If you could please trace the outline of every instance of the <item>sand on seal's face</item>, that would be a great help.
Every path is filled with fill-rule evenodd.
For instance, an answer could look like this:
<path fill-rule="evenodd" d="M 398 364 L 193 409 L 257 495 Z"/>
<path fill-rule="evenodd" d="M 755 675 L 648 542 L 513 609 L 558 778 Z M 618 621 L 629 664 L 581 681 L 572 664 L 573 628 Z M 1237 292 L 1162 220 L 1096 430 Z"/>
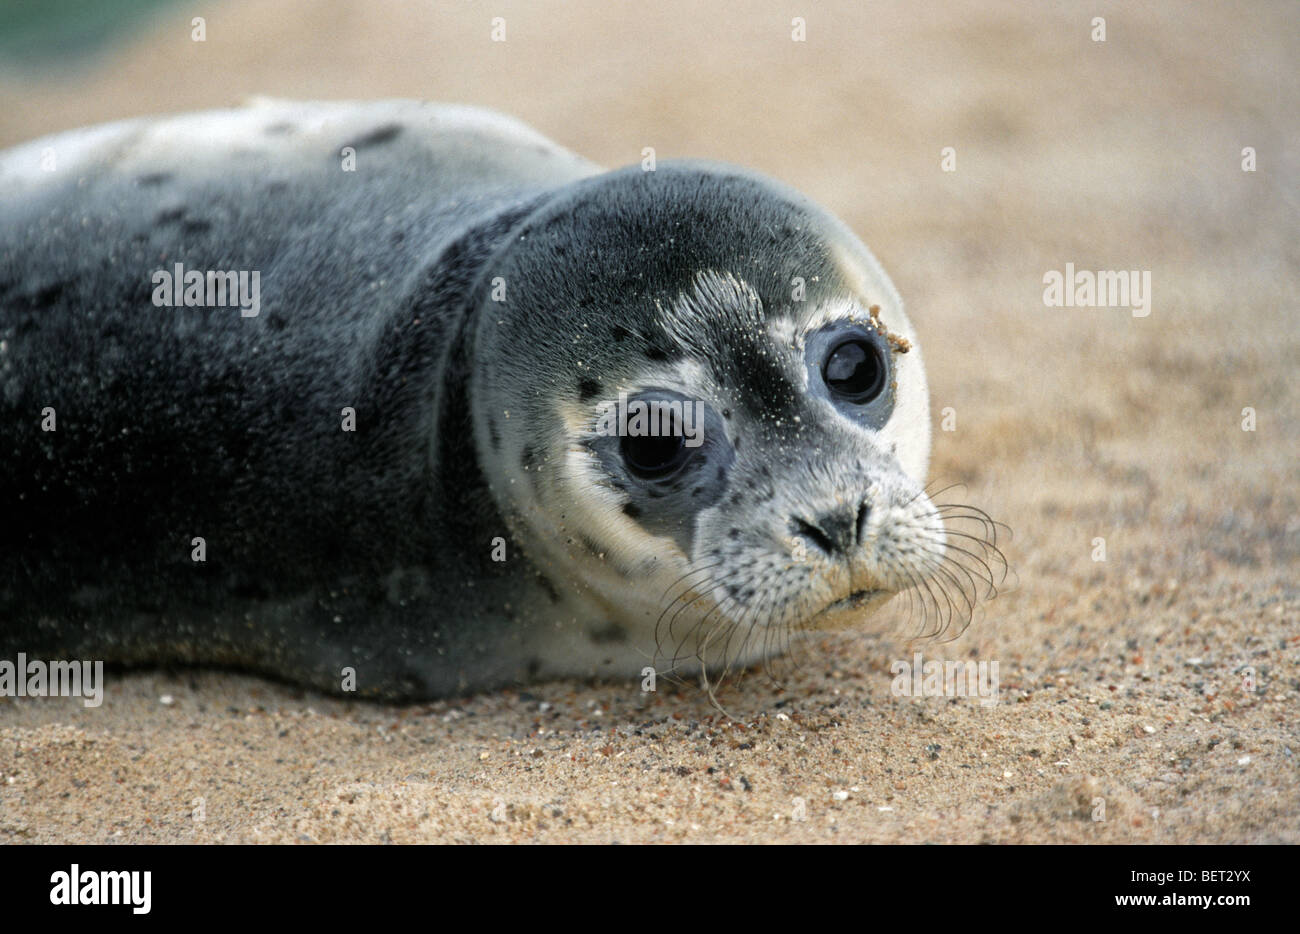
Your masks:
<path fill-rule="evenodd" d="M 0 145 L 121 116 L 232 105 L 246 92 L 322 98 L 413 96 L 499 107 L 598 163 L 629 164 L 643 151 L 727 159 L 779 177 L 843 217 L 879 257 L 900 289 L 926 352 L 936 426 L 932 482 L 1010 524 L 1017 588 L 987 605 L 959 640 L 918 646 L 926 657 L 999 662 L 1000 704 L 892 696 L 890 663 L 913 658 L 905 603 L 870 629 L 817 637 L 781 666 L 781 687 L 757 672 L 718 692 L 730 722 L 696 689 L 562 683 L 411 708 L 345 703 L 232 673 L 146 672 L 111 681 L 100 709 L 61 699 L 0 700 L 0 841 L 809 841 L 1300 842 L 1300 751 L 1293 726 L 1298 697 L 1297 367 L 1295 204 L 1295 35 L 1284 3 L 1239 11 L 1165 2 L 1111 16 L 1105 44 L 1090 41 L 1092 13 L 1001 3 L 941 4 L 919 16 L 910 2 L 817 4 L 805 43 L 790 42 L 789 10 L 774 2 L 739 16 L 676 0 L 615 19 L 591 0 L 550 7 L 503 1 L 510 41 L 492 46 L 481 10 L 408 8 L 388 19 L 363 2 L 337 3 L 314 39 L 306 38 L 307 0 L 273 5 L 237 0 L 201 48 L 189 41 L 189 13 L 177 7 L 92 70 L 58 83 L 0 74 Z M 1151 270 L 1152 313 L 1043 306 L 1042 275 L 1070 262 L 1078 268 Z M 1244 146 L 1256 148 L 1258 172 L 1240 171 Z M 956 172 L 940 170 L 943 146 L 955 147 Z M 1257 431 L 1240 430 L 1244 407 L 1257 411 Z M 948 407 L 957 430 L 937 430 Z"/>

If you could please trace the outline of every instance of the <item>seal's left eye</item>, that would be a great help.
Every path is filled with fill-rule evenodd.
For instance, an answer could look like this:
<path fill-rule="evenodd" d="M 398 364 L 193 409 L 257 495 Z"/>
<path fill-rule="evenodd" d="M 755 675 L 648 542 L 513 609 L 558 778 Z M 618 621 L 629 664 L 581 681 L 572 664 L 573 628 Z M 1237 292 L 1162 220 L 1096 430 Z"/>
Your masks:
<path fill-rule="evenodd" d="M 855 337 L 839 343 L 833 347 L 827 356 L 823 365 L 823 378 L 829 389 L 838 396 L 855 403 L 867 403 L 878 397 L 885 387 L 886 368 L 879 349 L 869 341 Z"/>

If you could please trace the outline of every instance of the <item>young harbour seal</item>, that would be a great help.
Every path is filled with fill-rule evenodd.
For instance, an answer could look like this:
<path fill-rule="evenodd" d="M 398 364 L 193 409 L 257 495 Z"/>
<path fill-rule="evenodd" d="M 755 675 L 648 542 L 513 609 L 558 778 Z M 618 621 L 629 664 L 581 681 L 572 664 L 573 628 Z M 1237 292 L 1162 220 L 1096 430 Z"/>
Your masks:
<path fill-rule="evenodd" d="M 799 631 L 848 625 L 903 590 L 937 619 L 969 605 L 974 578 L 958 557 L 986 543 L 979 533 L 959 548 L 924 488 L 930 441 L 927 389 L 918 343 L 896 292 L 875 258 L 840 222 L 790 189 L 735 167 L 683 160 L 606 172 L 516 122 L 484 111 L 404 101 L 325 104 L 262 101 L 241 109 L 119 123 L 49 137 L 0 153 L 0 652 L 136 664 L 179 662 L 238 666 L 320 688 L 397 699 L 428 698 L 552 677 L 714 672 L 773 656 Z M 665 413 L 668 434 L 630 434 L 625 417 L 635 403 Z M 690 440 L 670 403 L 699 421 Z"/>

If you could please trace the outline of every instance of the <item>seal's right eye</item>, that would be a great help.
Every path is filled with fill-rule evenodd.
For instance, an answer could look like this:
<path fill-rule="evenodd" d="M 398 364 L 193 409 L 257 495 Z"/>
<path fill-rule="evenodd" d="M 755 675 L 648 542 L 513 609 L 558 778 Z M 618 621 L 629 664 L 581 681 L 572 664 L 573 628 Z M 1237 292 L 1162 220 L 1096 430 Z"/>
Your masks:
<path fill-rule="evenodd" d="M 886 368 L 878 348 L 872 343 L 857 336 L 836 344 L 827 355 L 822 369 L 824 382 L 832 392 L 848 401 L 859 404 L 865 404 L 877 398 L 884 389 Z"/>
<path fill-rule="evenodd" d="M 661 479 L 676 471 L 684 463 L 689 452 L 680 433 L 657 436 L 624 436 L 621 440 L 620 448 L 625 463 L 634 474 L 644 479 Z"/>

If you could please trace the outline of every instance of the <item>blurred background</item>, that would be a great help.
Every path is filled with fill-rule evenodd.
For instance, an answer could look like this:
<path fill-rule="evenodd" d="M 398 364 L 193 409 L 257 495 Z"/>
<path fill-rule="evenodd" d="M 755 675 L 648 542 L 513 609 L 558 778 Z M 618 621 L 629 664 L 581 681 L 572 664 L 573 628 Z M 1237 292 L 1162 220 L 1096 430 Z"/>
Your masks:
<path fill-rule="evenodd" d="M 1300 382 L 1297 86 L 1300 10 L 1295 2 L 1014 2 L 991 0 L 704 3 L 597 0 L 122 0 L 0 0 L 0 147 L 82 125 L 140 115 L 237 105 L 251 95 L 330 99 L 408 97 L 482 105 L 515 115 L 565 146 L 609 167 L 640 161 L 642 151 L 734 161 L 780 178 L 840 215 L 878 255 L 905 299 L 926 357 L 936 426 L 932 480 L 1010 525 L 1014 582 L 957 642 L 927 651 L 999 659 L 1018 700 L 1049 688 L 1086 694 L 1094 683 L 1123 686 L 1115 712 L 1096 722 L 1018 703 L 998 712 L 1002 739 L 991 743 L 956 714 L 932 738 L 949 757 L 1023 747 L 1032 767 L 1062 757 L 1160 805 L 1162 824 L 1115 824 L 1112 833 L 1184 839 L 1296 839 L 1296 785 L 1293 715 L 1299 690 Z M 1151 315 L 1138 319 L 1122 308 L 1045 308 L 1042 276 L 1069 263 L 1086 270 L 1150 270 Z M 824 680 L 833 664 L 877 693 L 896 645 L 849 632 L 816 647 L 789 696 L 825 699 L 850 682 Z M 855 734 L 915 727 L 887 698 L 878 708 L 854 707 Z M 1000 824 L 1008 837 L 1091 839 L 1090 823 Z M 1248 662 L 1265 673 L 1256 707 L 1214 692 Z M 1188 784 L 1166 784 L 1168 752 L 1140 743 L 1159 724 Z M 761 709 L 771 698 L 754 678 L 727 701 L 732 710 Z M 1235 741 L 1207 753 L 1199 730 L 1212 720 Z M 493 706 L 480 722 L 509 736 L 518 721 Z M 940 810 L 968 792 L 959 780 L 900 797 L 941 789 Z M 859 829 L 861 838 L 890 838 L 873 809 Z M 1055 798 L 1032 798 L 1023 813 L 1054 814 Z M 999 791 L 965 800 L 965 814 L 979 814 Z M 193 41 L 193 17 L 204 17 L 205 41 Z M 1255 410 L 1256 431 L 1242 431 L 1244 408 Z M 956 171 L 943 171 L 943 149 L 952 147 Z M 1255 171 L 1243 171 L 1243 149 L 1255 151 Z M 505 41 L 492 41 L 495 17 L 504 20 Z M 473 749 L 464 752 L 465 770 L 480 768 Z M 938 430 L 946 408 L 954 430 Z"/>

